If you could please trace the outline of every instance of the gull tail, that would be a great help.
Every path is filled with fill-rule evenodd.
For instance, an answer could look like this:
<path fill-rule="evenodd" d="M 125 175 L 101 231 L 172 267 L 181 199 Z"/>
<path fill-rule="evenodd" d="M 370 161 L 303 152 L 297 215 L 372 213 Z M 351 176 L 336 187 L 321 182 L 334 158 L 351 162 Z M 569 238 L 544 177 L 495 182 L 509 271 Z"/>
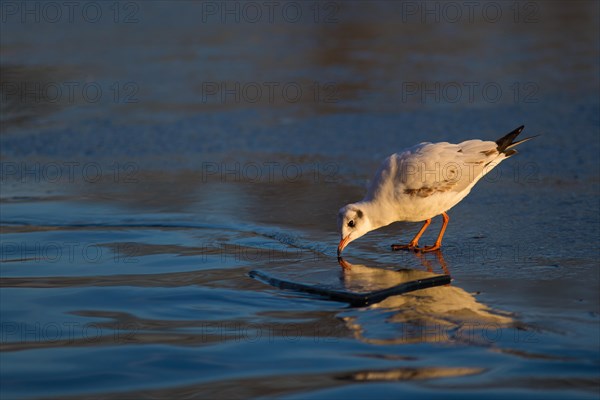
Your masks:
<path fill-rule="evenodd" d="M 514 139 L 521 133 L 525 126 L 522 125 L 516 129 L 501 138 L 496 141 L 497 146 L 498 145 L 497 149 L 499 153 L 504 153 L 508 157 L 514 155 L 518 151 L 512 148 L 522 143 L 539 136 L 539 135 L 532 136 L 518 141 L 514 142 Z"/>

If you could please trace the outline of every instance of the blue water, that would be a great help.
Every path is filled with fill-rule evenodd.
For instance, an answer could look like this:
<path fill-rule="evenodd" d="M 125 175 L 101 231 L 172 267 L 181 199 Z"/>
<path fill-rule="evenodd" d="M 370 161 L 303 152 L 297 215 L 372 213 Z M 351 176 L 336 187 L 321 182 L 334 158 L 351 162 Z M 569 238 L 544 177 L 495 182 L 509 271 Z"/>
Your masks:
<path fill-rule="evenodd" d="M 4 2 L 1 17 L 1 136 L 0 397 L 5 398 L 338 398 L 459 397 L 598 398 L 600 387 L 600 272 L 598 265 L 600 154 L 598 3 L 571 2 L 498 2 L 478 5 L 471 21 L 465 8 L 459 21 L 443 2 L 285 3 L 303 10 L 298 20 L 262 9 L 263 20 L 254 22 L 244 3 L 229 2 L 231 14 L 220 14 L 221 2 L 97 3 L 102 15 L 96 23 L 76 9 L 71 22 L 65 8 L 57 21 L 45 3 Z M 389 244 L 410 240 L 420 224 L 396 223 L 353 242 L 344 254 L 354 268 L 343 273 L 335 258 L 337 208 L 362 197 L 365 185 L 384 156 L 421 141 L 458 141 L 473 138 L 494 140 L 523 123 L 526 135 L 542 133 L 482 180 L 463 202 L 450 211 L 450 222 L 440 255 L 390 252 Z M 452 284 L 394 296 L 369 307 L 353 307 L 312 295 L 282 290 L 248 276 L 253 269 L 309 283 L 327 282 L 350 289 L 387 287 L 401 277 L 429 276 L 449 271 Z M 440 222 L 436 220 L 423 239 L 433 242 Z M 501 17 L 480 13 L 500 6 Z"/>

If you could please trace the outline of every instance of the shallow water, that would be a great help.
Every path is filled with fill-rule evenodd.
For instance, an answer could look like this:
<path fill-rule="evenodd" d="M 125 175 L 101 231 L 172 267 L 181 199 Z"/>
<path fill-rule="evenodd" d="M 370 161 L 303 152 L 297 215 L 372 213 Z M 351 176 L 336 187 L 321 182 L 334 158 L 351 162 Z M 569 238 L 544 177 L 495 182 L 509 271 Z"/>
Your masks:
<path fill-rule="evenodd" d="M 462 397 L 596 398 L 600 389 L 600 273 L 598 269 L 599 195 L 598 7 L 595 2 L 498 3 L 504 15 L 494 22 L 479 16 L 451 23 L 451 10 L 437 11 L 441 20 L 424 20 L 416 2 L 380 2 L 362 9 L 360 3 L 300 3 L 305 16 L 295 24 L 282 17 L 271 22 L 223 21 L 208 8 L 221 2 L 120 3 L 120 15 L 101 2 L 104 18 L 94 25 L 81 18 L 50 23 L 40 9 L 40 24 L 9 12 L 2 24 L 1 246 L 0 293 L 1 398 L 333 398 Z M 543 133 L 483 179 L 466 199 L 453 210 L 441 255 L 390 252 L 389 245 L 412 238 L 420 224 L 393 224 L 353 242 L 344 255 L 354 268 L 344 273 L 336 261 L 335 217 L 338 207 L 359 199 L 378 162 L 391 152 L 424 140 L 494 139 L 525 123 L 525 134 Z M 453 284 L 394 296 L 369 307 L 353 307 L 316 296 L 277 289 L 249 276 L 254 269 L 309 282 L 318 280 L 352 289 L 390 286 L 400 275 L 421 277 L 450 272 Z M 96 103 L 76 90 L 72 101 L 64 94 L 54 102 L 35 88 L 81 86 L 95 83 L 104 93 Z M 304 90 L 299 100 L 277 91 L 254 102 L 249 90 L 270 82 Z M 465 81 L 503 90 L 497 101 L 477 90 L 470 100 Z M 440 222 L 436 220 L 423 239 L 433 241 Z M 230 92 L 209 91 L 225 81 Z M 463 96 L 451 97 L 458 81 Z"/>

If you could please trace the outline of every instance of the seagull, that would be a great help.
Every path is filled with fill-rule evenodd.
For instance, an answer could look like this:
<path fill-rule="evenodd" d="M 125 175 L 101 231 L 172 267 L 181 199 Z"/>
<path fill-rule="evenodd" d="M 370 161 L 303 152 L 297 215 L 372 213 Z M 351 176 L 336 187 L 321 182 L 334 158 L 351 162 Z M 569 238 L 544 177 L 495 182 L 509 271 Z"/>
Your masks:
<path fill-rule="evenodd" d="M 456 144 L 445 142 L 436 143 L 424 142 L 391 155 L 383 161 L 372 180 L 364 200 L 346 205 L 339 210 L 337 223 L 341 238 L 338 247 L 338 259 L 348 244 L 371 231 L 398 221 L 415 222 L 425 221 L 421 228 L 412 240 L 406 245 L 392 244 L 392 250 L 407 250 L 424 253 L 439 250 L 449 219 L 447 211 L 466 197 L 477 182 L 503 160 L 517 153 L 514 147 L 539 135 L 526 138 L 518 141 L 514 141 L 525 127 L 521 126 L 496 141 L 469 140 Z M 435 243 L 430 246 L 419 247 L 418 242 L 434 217 L 442 215 L 443 223 Z"/>

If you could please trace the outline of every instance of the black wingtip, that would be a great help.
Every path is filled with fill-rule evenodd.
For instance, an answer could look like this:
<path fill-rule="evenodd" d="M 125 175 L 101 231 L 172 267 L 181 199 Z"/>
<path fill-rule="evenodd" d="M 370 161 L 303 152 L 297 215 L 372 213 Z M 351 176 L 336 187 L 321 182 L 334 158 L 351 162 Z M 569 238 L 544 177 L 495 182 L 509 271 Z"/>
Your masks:
<path fill-rule="evenodd" d="M 512 131 L 496 141 L 497 146 L 498 144 L 497 150 L 501 153 L 503 153 L 507 148 L 513 144 L 515 138 L 523 131 L 525 125 L 521 125 L 521 126 Z"/>

